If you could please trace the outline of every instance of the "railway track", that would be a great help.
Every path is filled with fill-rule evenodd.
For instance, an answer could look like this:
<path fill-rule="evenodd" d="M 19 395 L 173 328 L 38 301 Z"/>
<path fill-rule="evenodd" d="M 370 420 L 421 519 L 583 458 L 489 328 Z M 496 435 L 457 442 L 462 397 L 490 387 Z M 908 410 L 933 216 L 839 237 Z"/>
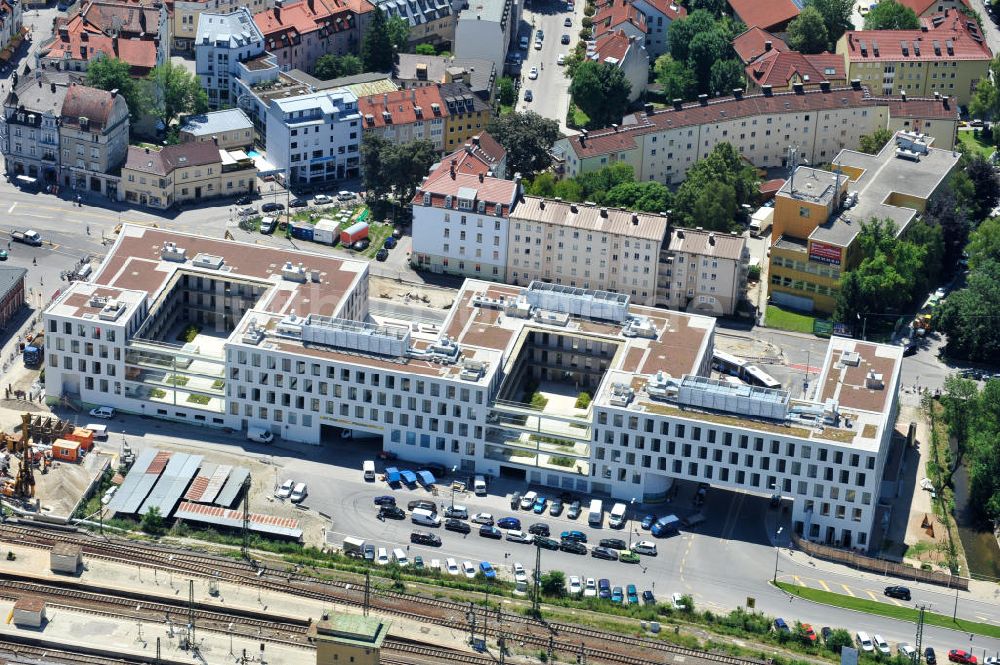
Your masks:
<path fill-rule="evenodd" d="M 359 584 L 336 580 L 319 580 L 291 569 L 255 567 L 241 560 L 185 550 L 172 550 L 131 542 L 125 545 L 109 540 L 98 540 L 76 533 L 43 530 L 8 523 L 0 526 L 0 536 L 28 545 L 46 548 L 59 541 L 79 544 L 88 557 L 141 566 L 147 566 L 272 591 L 287 593 L 324 602 L 360 606 L 363 602 L 363 590 Z M 581 654 L 590 662 L 620 663 L 626 665 L 645 665 L 674 655 L 729 665 L 761 665 L 761 661 L 746 659 L 674 645 L 666 641 L 612 633 L 570 624 L 543 622 L 518 614 L 489 611 L 486 632 L 490 637 L 513 639 L 525 647 Z M 369 604 L 373 610 L 422 622 L 429 622 L 462 632 L 468 630 L 466 615 L 472 604 L 373 588 Z M 476 607 L 477 616 L 482 615 L 482 607 Z"/>

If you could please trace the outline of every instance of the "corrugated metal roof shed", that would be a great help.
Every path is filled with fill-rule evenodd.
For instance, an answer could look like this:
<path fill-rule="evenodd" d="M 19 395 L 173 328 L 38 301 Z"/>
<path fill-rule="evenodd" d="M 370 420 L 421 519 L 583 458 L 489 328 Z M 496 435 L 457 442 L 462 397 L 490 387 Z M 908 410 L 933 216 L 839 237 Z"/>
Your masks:
<path fill-rule="evenodd" d="M 156 448 L 141 450 L 124 481 L 115 494 L 108 506 L 109 511 L 113 513 L 118 512 L 126 514 L 134 514 L 147 496 L 158 478 L 158 474 L 149 473 L 149 468 L 159 452 Z"/>
<path fill-rule="evenodd" d="M 234 470 L 232 465 L 219 465 L 211 475 L 208 486 L 203 493 L 200 502 L 205 503 L 213 503 L 226 484 L 230 475 Z"/>
<path fill-rule="evenodd" d="M 161 515 L 165 517 L 169 516 L 191 481 L 195 476 L 203 458 L 199 455 L 191 455 L 178 453 L 172 456 L 159 480 L 139 510 L 139 514 L 144 514 L 153 506 L 158 507 Z"/>
<path fill-rule="evenodd" d="M 187 520 L 206 523 L 238 529 L 243 526 L 243 512 L 238 510 L 230 510 L 218 507 L 184 501 L 178 507 L 174 517 Z M 301 538 L 303 532 L 299 525 L 298 520 L 262 514 L 251 513 L 249 517 L 251 530 L 256 532 L 296 539 Z"/>
<path fill-rule="evenodd" d="M 242 487 L 244 481 L 250 474 L 249 469 L 242 467 L 237 467 L 232 469 L 224 486 L 215 499 L 214 504 L 225 508 L 230 508 L 236 500 Z"/>

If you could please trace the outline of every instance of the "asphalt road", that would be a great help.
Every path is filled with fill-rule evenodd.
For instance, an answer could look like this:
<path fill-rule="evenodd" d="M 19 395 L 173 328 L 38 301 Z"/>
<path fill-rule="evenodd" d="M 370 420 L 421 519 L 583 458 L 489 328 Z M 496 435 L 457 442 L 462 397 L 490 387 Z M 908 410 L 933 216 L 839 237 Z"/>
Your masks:
<path fill-rule="evenodd" d="M 576 3 L 574 12 L 568 12 L 564 2 L 557 0 L 535 0 L 523 11 L 522 34 L 529 34 L 529 50 L 520 52 L 526 59 L 522 65 L 522 91 L 518 109 L 523 110 L 532 110 L 543 116 L 558 121 L 563 133 L 567 133 L 566 116 L 569 106 L 569 88 L 570 80 L 566 77 L 564 68 L 556 64 L 559 54 L 568 55 L 579 39 L 584 1 Z M 541 51 L 534 48 L 535 34 L 539 28 L 544 32 Z M 538 79 L 529 81 L 528 75 L 532 66 L 538 68 Z M 532 90 L 534 97 L 532 102 L 524 102 L 525 90 Z M 571 37 L 570 44 L 561 44 L 561 37 L 564 33 Z M 570 28 L 563 25 L 567 17 L 571 18 L 573 24 Z"/>

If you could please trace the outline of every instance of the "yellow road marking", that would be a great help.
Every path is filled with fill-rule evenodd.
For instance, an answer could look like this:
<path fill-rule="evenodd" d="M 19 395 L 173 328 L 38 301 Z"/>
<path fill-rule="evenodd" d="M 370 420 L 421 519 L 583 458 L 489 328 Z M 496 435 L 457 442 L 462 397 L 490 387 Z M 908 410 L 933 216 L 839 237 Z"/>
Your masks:
<path fill-rule="evenodd" d="M 850 596 L 855 597 L 855 595 L 853 592 L 847 585 L 841 584 L 842 587 Z"/>
<path fill-rule="evenodd" d="M 870 591 L 868 590 L 864 591 L 868 594 L 873 601 L 877 601 L 878 600 L 876 596 Z"/>
<path fill-rule="evenodd" d="M 824 580 L 818 578 L 817 582 L 822 586 L 825 591 L 829 592 L 830 590 L 829 586 L 827 584 Z"/>
<path fill-rule="evenodd" d="M 799 576 L 795 575 L 793 575 L 793 578 L 798 586 L 805 586 Z"/>
<path fill-rule="evenodd" d="M 902 603 L 898 602 L 896 599 L 889 597 L 888 596 L 888 600 L 896 605 L 896 606 L 903 607 Z"/>

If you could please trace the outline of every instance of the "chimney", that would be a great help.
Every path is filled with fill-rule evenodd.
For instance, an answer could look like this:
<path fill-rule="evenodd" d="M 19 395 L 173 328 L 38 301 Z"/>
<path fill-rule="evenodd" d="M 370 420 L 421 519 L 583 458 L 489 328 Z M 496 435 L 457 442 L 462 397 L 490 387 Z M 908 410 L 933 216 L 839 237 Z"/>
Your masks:
<path fill-rule="evenodd" d="M 480 137 L 481 136 L 477 135 L 472 137 L 472 143 L 475 147 L 480 145 Z"/>
<path fill-rule="evenodd" d="M 907 100 L 905 88 L 900 91 L 901 99 L 904 103 Z"/>
<path fill-rule="evenodd" d="M 772 86 L 768 84 L 764 84 L 766 85 L 761 86 L 762 92 L 765 97 L 770 97 L 773 95 L 772 90 Z"/>
<path fill-rule="evenodd" d="M 708 104 L 708 95 L 706 94 L 699 94 L 698 97 L 699 104 L 702 106 L 707 106 Z"/>
<path fill-rule="evenodd" d="M 794 83 L 793 86 L 793 90 L 795 94 L 799 95 L 804 94 L 804 85 L 801 83 Z"/>
<path fill-rule="evenodd" d="M 605 206 L 600 209 L 600 215 L 603 219 L 608 217 L 608 210 Z"/>
<path fill-rule="evenodd" d="M 922 24 L 921 27 L 921 32 L 928 32 L 928 27 L 926 24 Z"/>
<path fill-rule="evenodd" d="M 483 183 L 484 181 L 484 175 L 483 173 L 479 173 L 478 178 L 480 183 Z"/>
<path fill-rule="evenodd" d="M 861 88 L 861 80 L 856 78 L 851 80 L 851 85 L 852 89 L 856 90 L 860 90 Z"/>
<path fill-rule="evenodd" d="M 734 98 L 738 100 L 742 99 L 743 95 L 743 91 L 744 92 L 742 88 L 733 88 L 732 93 Z"/>
<path fill-rule="evenodd" d="M 580 142 L 581 147 L 586 147 L 586 141 L 588 137 L 588 132 L 586 129 L 582 129 L 579 136 Z"/>
<path fill-rule="evenodd" d="M 611 126 L 613 130 L 616 134 L 619 130 L 619 125 L 614 123 L 613 122 Z"/>
<path fill-rule="evenodd" d="M 539 208 L 540 210 L 544 210 L 545 208 L 545 201 L 544 199 L 540 199 L 539 202 Z"/>
<path fill-rule="evenodd" d="M 678 98 L 674 98 L 672 101 L 673 106 L 674 110 L 678 111 L 682 110 L 682 104 L 683 104 L 682 100 Z"/>
<path fill-rule="evenodd" d="M 116 88 L 110 91 L 111 98 L 114 99 L 116 98 L 118 93 L 118 89 Z"/>
<path fill-rule="evenodd" d="M 646 114 L 649 115 L 654 113 L 654 105 L 650 103 L 647 103 L 643 105 L 643 109 Z"/>
<path fill-rule="evenodd" d="M 150 149 L 148 148 L 149 147 L 145 148 L 145 153 L 148 154 L 150 153 Z"/>
<path fill-rule="evenodd" d="M 281 19 L 281 6 L 277 4 L 274 8 L 274 14 L 276 21 L 280 23 Z"/>
<path fill-rule="evenodd" d="M 940 100 L 941 96 L 939 91 L 935 91 L 934 94 L 935 101 Z"/>
<path fill-rule="evenodd" d="M 50 85 L 50 91 L 55 94 L 57 87 L 55 82 L 51 82 Z"/>
<path fill-rule="evenodd" d="M 639 218 L 637 213 L 632 213 L 631 220 L 633 225 L 637 226 L 639 223 Z"/>
<path fill-rule="evenodd" d="M 764 48 L 765 52 L 770 51 L 772 50 L 773 46 L 773 45 L 772 41 L 768 40 L 764 42 Z"/>
<path fill-rule="evenodd" d="M 821 81 L 820 84 L 820 90 L 823 92 L 829 92 L 831 88 L 831 85 L 829 81 Z"/>
<path fill-rule="evenodd" d="M 715 236 L 714 232 L 710 232 L 708 237 L 708 241 L 709 245 L 714 246 L 715 244 Z"/>
<path fill-rule="evenodd" d="M 468 143 L 464 144 L 464 148 L 467 153 L 472 154 L 473 150 L 472 145 L 473 144 Z"/>
<path fill-rule="evenodd" d="M 570 205 L 570 212 L 572 213 L 576 213 L 578 212 L 578 208 L 576 204 L 575 203 Z"/>

